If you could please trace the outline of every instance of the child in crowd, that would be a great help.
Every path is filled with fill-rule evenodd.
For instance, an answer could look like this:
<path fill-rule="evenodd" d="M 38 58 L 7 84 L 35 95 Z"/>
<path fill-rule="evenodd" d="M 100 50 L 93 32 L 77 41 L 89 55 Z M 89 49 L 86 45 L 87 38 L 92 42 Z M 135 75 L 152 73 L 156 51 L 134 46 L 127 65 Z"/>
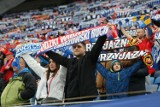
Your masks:
<path fill-rule="evenodd" d="M 123 68 L 122 63 L 118 60 L 113 60 L 111 63 L 110 69 L 105 68 L 102 64 L 98 63 L 97 64 L 97 69 L 102 75 L 106 80 L 106 83 L 107 95 L 108 93 L 107 98 L 109 99 L 113 99 L 117 98 L 126 97 L 127 95 L 129 83 L 130 76 L 140 68 L 143 63 L 141 60 L 136 63 L 130 67 L 129 67 L 125 69 Z"/>

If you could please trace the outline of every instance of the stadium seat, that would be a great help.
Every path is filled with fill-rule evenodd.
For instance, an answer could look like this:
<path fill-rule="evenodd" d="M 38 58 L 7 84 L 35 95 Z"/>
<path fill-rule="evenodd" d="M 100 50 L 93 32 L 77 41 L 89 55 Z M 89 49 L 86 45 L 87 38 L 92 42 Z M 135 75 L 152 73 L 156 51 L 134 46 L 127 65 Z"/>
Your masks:
<path fill-rule="evenodd" d="M 160 85 L 160 76 L 156 78 L 155 79 L 154 83 Z"/>
<path fill-rule="evenodd" d="M 158 87 L 157 91 L 160 92 L 160 87 Z"/>
<path fill-rule="evenodd" d="M 150 81 L 152 85 L 153 83 L 154 85 L 155 79 L 154 77 L 150 77 Z"/>
<path fill-rule="evenodd" d="M 154 85 L 146 85 L 145 88 L 146 86 L 146 91 L 150 93 L 152 93 L 157 92 L 158 86 L 157 84 L 152 84 Z"/>
<path fill-rule="evenodd" d="M 160 91 L 160 76 L 156 78 L 154 83 L 158 85 L 157 90 L 158 91 Z"/>
<path fill-rule="evenodd" d="M 156 71 L 154 74 L 155 79 L 156 78 L 160 76 L 160 70 Z"/>

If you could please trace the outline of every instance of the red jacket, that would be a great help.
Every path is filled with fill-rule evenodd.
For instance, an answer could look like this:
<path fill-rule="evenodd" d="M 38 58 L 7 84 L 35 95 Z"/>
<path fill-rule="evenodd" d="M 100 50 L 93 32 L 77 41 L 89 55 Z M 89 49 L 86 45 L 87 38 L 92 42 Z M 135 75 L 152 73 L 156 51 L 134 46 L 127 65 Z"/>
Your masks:
<path fill-rule="evenodd" d="M 3 77 L 3 79 L 6 81 L 4 82 L 8 82 L 11 77 L 12 77 L 14 73 L 11 67 L 12 61 L 13 63 L 14 58 L 12 58 L 6 63 L 8 64 L 3 65 L 0 71 L 0 73 L 4 74 Z"/>

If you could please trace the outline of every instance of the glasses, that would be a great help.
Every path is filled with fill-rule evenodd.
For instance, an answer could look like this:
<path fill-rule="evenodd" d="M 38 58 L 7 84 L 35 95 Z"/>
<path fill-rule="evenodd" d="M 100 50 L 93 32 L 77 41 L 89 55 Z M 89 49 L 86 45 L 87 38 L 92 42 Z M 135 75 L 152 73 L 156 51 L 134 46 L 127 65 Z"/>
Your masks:
<path fill-rule="evenodd" d="M 78 48 L 81 48 L 83 46 L 77 45 L 73 45 L 75 46 L 72 46 L 74 50 L 76 47 Z"/>

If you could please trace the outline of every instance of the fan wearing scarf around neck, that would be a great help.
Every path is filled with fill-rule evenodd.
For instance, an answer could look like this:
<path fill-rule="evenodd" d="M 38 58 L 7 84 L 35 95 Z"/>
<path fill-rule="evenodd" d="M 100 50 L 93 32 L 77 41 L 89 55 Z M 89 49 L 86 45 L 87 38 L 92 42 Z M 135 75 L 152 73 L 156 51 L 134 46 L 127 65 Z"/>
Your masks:
<path fill-rule="evenodd" d="M 142 60 L 139 60 L 138 62 L 127 68 L 123 68 L 122 64 L 120 60 L 113 60 L 110 65 L 110 69 L 105 68 L 101 63 L 97 63 L 97 67 L 96 67 L 98 72 L 100 72 L 102 76 L 106 79 L 106 85 L 107 95 L 107 99 L 115 99 L 125 97 L 127 97 L 127 94 L 129 85 L 129 81 L 130 77 L 134 72 L 138 71 L 138 70 L 142 65 L 143 64 Z"/>
<path fill-rule="evenodd" d="M 12 63 L 12 67 L 14 72 L 14 76 L 9 80 L 9 82 L 5 88 L 3 92 L 1 97 L 1 101 L 2 107 L 8 106 L 21 105 L 27 104 L 30 98 L 34 97 L 35 94 L 37 89 L 36 82 L 35 78 L 33 76 L 30 72 L 28 68 L 25 66 L 27 66 L 23 58 L 15 58 L 13 62 Z"/>

